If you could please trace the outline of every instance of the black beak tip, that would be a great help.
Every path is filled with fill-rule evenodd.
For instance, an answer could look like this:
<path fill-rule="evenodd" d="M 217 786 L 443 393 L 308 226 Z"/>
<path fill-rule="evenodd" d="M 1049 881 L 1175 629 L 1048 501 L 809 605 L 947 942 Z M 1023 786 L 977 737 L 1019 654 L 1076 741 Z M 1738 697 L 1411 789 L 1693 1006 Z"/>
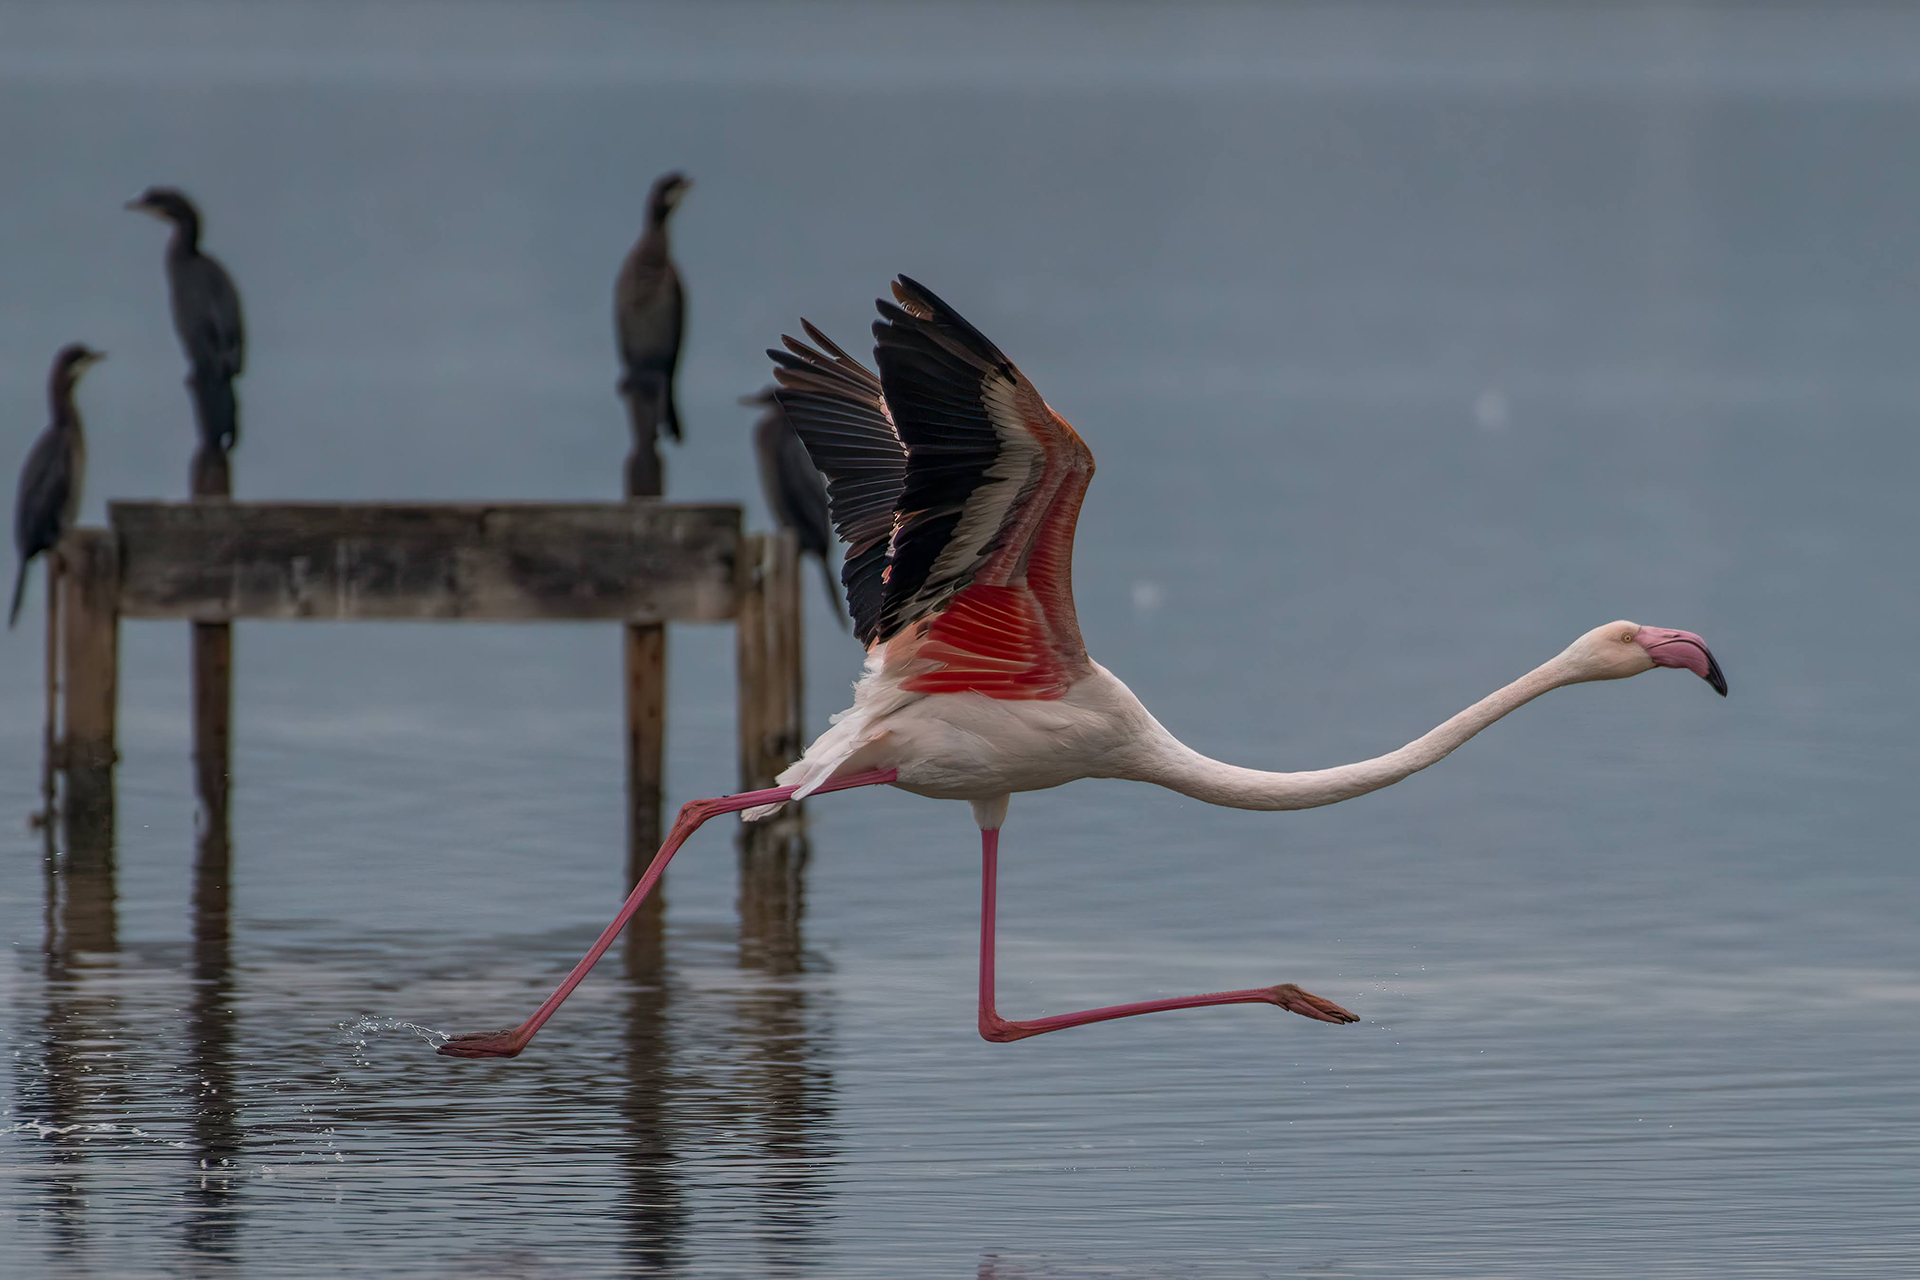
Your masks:
<path fill-rule="evenodd" d="M 1726 697 L 1728 693 L 1728 683 L 1716 660 L 1709 655 L 1709 668 L 1706 679 L 1712 689 L 1722 697 Z"/>

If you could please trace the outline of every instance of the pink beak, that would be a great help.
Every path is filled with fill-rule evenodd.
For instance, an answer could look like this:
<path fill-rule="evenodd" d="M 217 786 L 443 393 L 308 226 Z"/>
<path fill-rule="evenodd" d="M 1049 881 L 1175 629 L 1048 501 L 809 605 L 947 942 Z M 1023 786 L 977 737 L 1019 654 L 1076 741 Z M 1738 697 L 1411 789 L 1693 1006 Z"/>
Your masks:
<path fill-rule="evenodd" d="M 1728 691 L 1727 681 L 1713 656 L 1699 636 L 1691 632 L 1643 625 L 1635 638 L 1647 651 L 1652 661 L 1659 666 L 1685 668 L 1705 679 L 1715 691 L 1724 697 Z"/>

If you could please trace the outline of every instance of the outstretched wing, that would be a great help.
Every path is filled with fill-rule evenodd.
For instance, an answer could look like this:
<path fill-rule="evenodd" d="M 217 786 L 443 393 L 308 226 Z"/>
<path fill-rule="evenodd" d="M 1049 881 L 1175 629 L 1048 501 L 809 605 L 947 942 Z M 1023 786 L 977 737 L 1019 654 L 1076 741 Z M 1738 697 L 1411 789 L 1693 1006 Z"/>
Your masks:
<path fill-rule="evenodd" d="M 1095 467 L 1090 449 L 995 345 L 929 290 L 903 275 L 892 286 L 898 305 L 881 300 L 874 329 L 883 400 L 907 456 L 882 596 L 878 634 L 885 639 L 926 619 L 925 638 L 916 655 L 939 665 L 912 678 L 904 687 L 929 692 L 974 691 L 1009 699 L 1058 697 L 1089 668 L 1071 596 L 1071 554 L 1077 515 Z"/>
<path fill-rule="evenodd" d="M 779 387 L 774 396 L 825 479 L 834 529 L 848 548 L 841 575 L 857 639 L 869 646 L 887 637 L 882 620 L 885 579 L 898 502 L 906 476 L 906 451 L 893 425 L 878 378 L 810 324 L 802 321 L 811 345 L 783 336 L 784 350 L 769 350 Z"/>

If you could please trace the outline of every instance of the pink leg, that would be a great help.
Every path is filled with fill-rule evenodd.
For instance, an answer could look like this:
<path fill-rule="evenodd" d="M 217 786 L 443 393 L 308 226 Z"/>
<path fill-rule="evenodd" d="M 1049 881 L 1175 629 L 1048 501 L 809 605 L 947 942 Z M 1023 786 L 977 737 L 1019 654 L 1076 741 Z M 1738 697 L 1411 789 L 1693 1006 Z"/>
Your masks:
<path fill-rule="evenodd" d="M 794 787 L 779 787 L 716 798 L 693 800 L 683 806 L 664 843 L 619 912 L 563 982 L 526 1021 L 514 1029 L 454 1036 L 437 1048 L 441 1055 L 468 1058 L 517 1056 L 599 960 L 638 909 L 684 841 L 710 817 L 791 799 Z M 894 769 L 869 771 L 831 780 L 816 789 L 815 794 L 893 782 L 898 775 Z"/>
<path fill-rule="evenodd" d="M 979 977 L 979 1030 L 982 1037 L 993 1042 L 1008 1042 L 1074 1026 L 1166 1010 L 1243 1003 L 1271 1004 L 1303 1016 L 1330 1023 L 1358 1022 L 1357 1016 L 1331 1002 L 1308 993 L 1293 984 L 1123 1004 L 1022 1021 L 1006 1021 L 995 1011 L 995 929 L 998 829 L 982 829 L 983 876 L 981 941 Z"/>

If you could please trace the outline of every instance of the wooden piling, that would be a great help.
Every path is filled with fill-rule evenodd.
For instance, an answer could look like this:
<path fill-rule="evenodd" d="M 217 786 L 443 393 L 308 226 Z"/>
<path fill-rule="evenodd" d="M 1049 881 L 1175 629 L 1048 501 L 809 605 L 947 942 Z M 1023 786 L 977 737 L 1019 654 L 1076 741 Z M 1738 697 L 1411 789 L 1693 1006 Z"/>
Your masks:
<path fill-rule="evenodd" d="M 778 776 L 804 750 L 803 661 L 797 544 L 791 532 L 750 535 L 744 540 L 736 626 L 740 789 L 774 787 Z M 803 872 L 808 854 L 803 806 L 795 802 L 769 818 L 742 824 L 737 843 L 740 862 L 739 899 L 743 956 L 775 971 L 789 971 L 797 962 Z"/>
<path fill-rule="evenodd" d="M 194 622 L 192 634 L 193 762 L 196 795 L 199 803 L 199 832 L 206 838 L 217 837 L 224 843 L 228 822 L 231 751 L 232 629 L 229 623 Z"/>
<path fill-rule="evenodd" d="M 627 753 L 628 833 L 627 889 L 638 883 L 663 840 L 667 634 L 662 623 L 628 624 L 623 649 Z M 664 494 L 664 466 L 657 441 L 666 391 L 664 383 L 655 388 L 628 388 L 633 441 L 624 476 L 626 497 L 631 501 L 657 502 Z M 626 962 L 630 974 L 656 974 L 664 962 L 664 920 L 667 890 L 664 874 L 627 930 Z"/>
<path fill-rule="evenodd" d="M 766 639 L 768 606 L 767 593 L 767 534 L 753 533 L 742 537 L 735 626 L 736 658 L 738 789 L 744 791 L 771 784 L 764 773 L 764 754 L 768 708 L 764 692 L 768 657 Z"/>
<path fill-rule="evenodd" d="M 742 542 L 742 565 L 736 625 L 740 783 L 742 790 L 774 786 L 776 775 L 801 754 L 804 717 L 802 702 L 803 649 L 800 622 L 797 545 L 791 532 L 746 535 Z"/>
<path fill-rule="evenodd" d="M 58 828 L 57 772 L 59 764 L 60 625 L 60 557 L 56 554 L 45 556 L 46 597 L 44 683 L 43 758 L 41 784 L 42 809 L 33 816 L 32 823 L 45 833 L 47 852 L 51 853 Z"/>
<path fill-rule="evenodd" d="M 113 770 L 117 757 L 116 738 L 119 568 L 116 541 L 110 533 L 97 529 L 73 529 L 57 548 L 64 567 L 61 581 L 62 650 L 59 661 L 64 675 L 61 760 L 66 776 L 65 814 L 70 867 L 78 865 L 74 860 L 110 858 L 115 807 Z"/>
<path fill-rule="evenodd" d="M 203 838 L 216 838 L 224 846 L 227 833 L 231 763 L 232 633 L 230 622 L 195 620 L 192 625 L 191 677 L 193 710 L 193 764 L 196 794 L 199 804 L 199 827 Z M 213 443 L 203 443 L 194 456 L 189 476 L 195 501 L 222 501 L 231 496 L 231 472 L 226 452 Z"/>

